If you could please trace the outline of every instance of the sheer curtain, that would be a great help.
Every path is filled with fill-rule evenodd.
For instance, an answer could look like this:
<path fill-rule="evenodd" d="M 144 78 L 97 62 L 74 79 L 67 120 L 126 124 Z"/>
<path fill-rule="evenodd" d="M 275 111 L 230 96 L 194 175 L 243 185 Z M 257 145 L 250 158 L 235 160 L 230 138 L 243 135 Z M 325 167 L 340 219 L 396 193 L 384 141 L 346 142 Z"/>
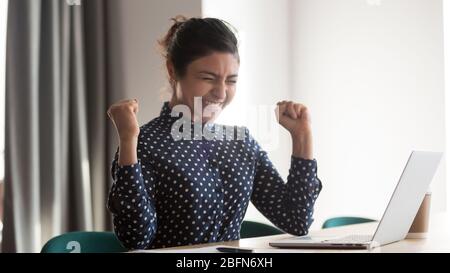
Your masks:
<path fill-rule="evenodd" d="M 3 225 L 2 221 L 3 217 L 3 191 L 4 169 L 4 159 L 5 123 L 5 102 L 5 69 L 6 47 L 6 31 L 8 0 L 0 1 L 0 66 L 0 244 L 2 240 L 1 232 L 2 232 Z"/>

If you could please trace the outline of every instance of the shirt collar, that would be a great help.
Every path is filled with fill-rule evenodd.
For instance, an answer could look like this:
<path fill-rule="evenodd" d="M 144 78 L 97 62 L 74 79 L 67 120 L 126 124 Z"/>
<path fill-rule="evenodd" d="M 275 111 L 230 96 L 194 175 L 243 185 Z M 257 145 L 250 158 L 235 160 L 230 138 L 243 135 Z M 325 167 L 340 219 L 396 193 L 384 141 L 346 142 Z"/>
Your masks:
<path fill-rule="evenodd" d="M 160 112 L 160 116 L 162 117 L 166 116 L 171 117 L 171 109 L 169 105 L 169 103 L 167 100 L 165 103 L 164 101 L 162 108 Z"/>
<path fill-rule="evenodd" d="M 163 118 L 167 119 L 171 124 L 177 120 L 181 118 L 182 118 L 182 114 L 180 113 L 178 117 L 176 116 L 171 116 L 172 110 L 169 104 L 169 101 L 165 101 L 167 102 L 164 102 L 160 112 L 160 117 Z M 202 125 L 202 127 L 206 126 L 211 132 L 215 132 L 217 128 L 216 129 L 217 124 L 213 123 L 206 123 Z M 191 122 L 191 126 L 194 126 L 194 122 L 192 120 Z"/>

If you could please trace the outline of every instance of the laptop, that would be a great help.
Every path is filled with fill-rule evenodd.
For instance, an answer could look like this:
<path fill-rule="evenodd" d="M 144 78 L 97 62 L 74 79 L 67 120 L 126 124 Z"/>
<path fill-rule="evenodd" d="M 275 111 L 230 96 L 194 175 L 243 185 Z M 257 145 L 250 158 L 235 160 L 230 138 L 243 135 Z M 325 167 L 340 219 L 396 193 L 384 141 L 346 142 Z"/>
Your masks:
<path fill-rule="evenodd" d="M 286 248 L 314 248 L 337 249 L 369 249 L 399 241 L 405 238 L 410 228 L 412 223 L 438 167 L 442 156 L 442 152 L 413 151 L 410 156 L 394 191 L 374 234 L 369 235 L 361 234 L 355 234 L 343 237 L 329 238 L 323 238 L 308 236 L 293 237 L 271 242 L 268 244 L 273 247 Z"/>

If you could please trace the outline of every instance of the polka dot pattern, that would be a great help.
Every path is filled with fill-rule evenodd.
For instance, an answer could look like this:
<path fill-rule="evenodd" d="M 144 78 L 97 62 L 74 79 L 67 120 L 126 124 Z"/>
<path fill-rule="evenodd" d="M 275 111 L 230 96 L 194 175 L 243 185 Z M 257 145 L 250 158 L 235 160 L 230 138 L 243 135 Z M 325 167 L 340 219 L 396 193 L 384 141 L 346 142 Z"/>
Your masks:
<path fill-rule="evenodd" d="M 127 166 L 118 166 L 118 152 L 113 161 L 111 170 L 114 181 L 108 199 L 108 209 L 112 212 L 115 231 L 120 241 L 129 249 L 150 249 L 239 239 L 240 228 L 250 201 L 254 204 L 256 208 L 276 226 L 288 233 L 298 235 L 305 235 L 313 221 L 313 206 L 323 186 L 317 176 L 317 161 L 291 157 L 291 166 L 286 184 L 263 150 L 245 128 L 237 127 L 228 127 L 224 130 L 219 130 L 219 125 L 215 124 L 207 127 L 215 135 L 214 139 L 202 137 L 198 140 L 173 140 L 171 133 L 172 124 L 179 118 L 170 116 L 171 111 L 166 101 L 162 109 L 160 116 L 141 127 L 138 143 L 138 163 Z M 231 140 L 225 136 L 229 129 L 242 130 L 245 134 L 243 139 Z"/>

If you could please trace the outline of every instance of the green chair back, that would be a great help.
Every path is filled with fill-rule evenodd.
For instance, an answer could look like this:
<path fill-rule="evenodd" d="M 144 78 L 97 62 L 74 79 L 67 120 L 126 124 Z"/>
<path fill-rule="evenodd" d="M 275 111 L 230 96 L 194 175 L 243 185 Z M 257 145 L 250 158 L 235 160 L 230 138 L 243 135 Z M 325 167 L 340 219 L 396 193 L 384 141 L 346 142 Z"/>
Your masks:
<path fill-rule="evenodd" d="M 242 239 L 255 237 L 266 236 L 284 234 L 284 232 L 272 226 L 265 224 L 257 222 L 249 221 L 244 221 L 241 226 L 240 234 L 240 238 Z"/>
<path fill-rule="evenodd" d="M 114 233 L 110 232 L 71 232 L 60 235 L 49 240 L 44 246 L 41 251 L 41 253 L 110 253 L 124 252 L 128 251 L 122 245 Z"/>
<path fill-rule="evenodd" d="M 126 252 L 127 250 L 120 242 L 114 233 L 110 232 L 71 232 L 60 235 L 49 240 L 42 248 L 41 253 L 111 253 Z M 272 226 L 258 222 L 248 221 L 244 221 L 241 226 L 240 235 L 242 239 L 247 238 L 284 234 L 284 232 Z"/>
<path fill-rule="evenodd" d="M 331 218 L 325 221 L 322 226 L 322 229 L 348 225 L 364 223 L 377 221 L 372 219 L 359 217 L 334 217 L 336 218 Z"/>

